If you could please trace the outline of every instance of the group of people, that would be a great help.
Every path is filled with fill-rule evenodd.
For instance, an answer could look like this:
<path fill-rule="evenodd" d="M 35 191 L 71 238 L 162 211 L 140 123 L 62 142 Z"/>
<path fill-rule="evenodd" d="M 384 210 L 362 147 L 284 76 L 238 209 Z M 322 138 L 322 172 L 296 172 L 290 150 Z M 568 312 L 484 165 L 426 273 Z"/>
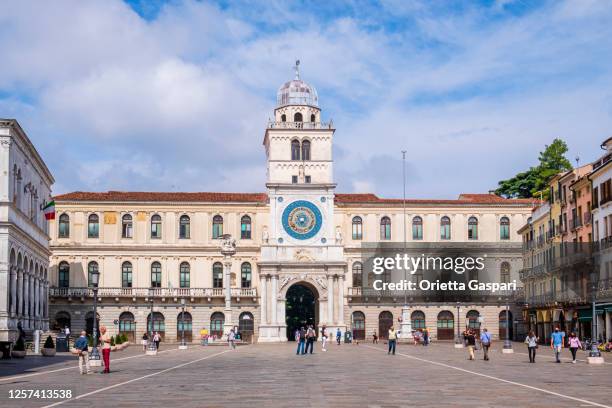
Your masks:
<path fill-rule="evenodd" d="M 77 352 L 80 374 L 85 375 L 91 373 L 89 357 L 89 343 L 86 331 L 81 331 L 80 336 L 75 340 L 74 347 Z M 102 358 L 104 367 L 102 374 L 109 374 L 110 372 L 111 337 L 107 332 L 107 328 L 104 326 L 100 326 L 100 335 L 98 339 L 101 345 Z"/>
<path fill-rule="evenodd" d="M 491 334 L 488 331 L 485 327 L 479 337 L 474 330 L 470 329 L 466 329 L 463 333 L 464 344 L 467 348 L 468 352 L 468 360 L 475 360 L 475 351 L 481 347 L 483 351 L 484 357 L 482 358 L 486 361 L 489 361 L 489 350 L 491 346 L 492 338 Z"/>
<path fill-rule="evenodd" d="M 560 358 L 561 353 L 566 344 L 565 337 L 565 332 L 561 331 L 557 326 L 551 335 L 550 346 L 554 353 L 555 357 L 556 363 L 561 363 Z M 539 345 L 538 346 L 539 339 L 532 330 L 530 331 L 524 342 L 528 348 L 530 363 L 535 363 L 536 350 L 538 349 Z M 569 347 L 572 357 L 572 363 L 576 363 L 577 350 L 584 347 L 575 332 L 571 332 L 567 341 L 567 346 Z"/>
<path fill-rule="evenodd" d="M 313 354 L 314 348 L 314 344 L 317 339 L 317 334 L 313 325 L 307 325 L 295 330 L 294 335 L 294 339 L 297 344 L 296 356 L 297 355 Z M 326 326 L 322 325 L 320 334 L 322 345 L 321 351 L 326 352 L 327 350 L 327 344 L 329 340 L 330 334 Z M 340 346 L 341 342 L 342 334 L 339 328 L 336 329 L 336 344 Z"/>
<path fill-rule="evenodd" d="M 152 342 L 155 348 L 155 350 L 159 350 L 159 348 L 161 340 L 161 335 L 159 332 L 155 331 L 149 339 L 149 335 L 146 331 L 143 335 L 142 338 L 143 352 L 146 352 L 147 349 L 149 344 L 149 341 L 153 341 Z"/>

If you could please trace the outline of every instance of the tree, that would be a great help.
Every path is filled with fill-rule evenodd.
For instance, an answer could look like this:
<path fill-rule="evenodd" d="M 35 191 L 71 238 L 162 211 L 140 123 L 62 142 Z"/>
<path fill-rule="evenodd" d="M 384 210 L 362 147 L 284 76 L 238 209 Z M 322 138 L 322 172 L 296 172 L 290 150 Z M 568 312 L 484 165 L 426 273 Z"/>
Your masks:
<path fill-rule="evenodd" d="M 508 198 L 523 198 L 538 197 L 547 198 L 548 194 L 548 183 L 553 176 L 561 172 L 565 172 L 572 169 L 571 163 L 565 156 L 568 150 L 567 145 L 563 140 L 555 138 L 550 145 L 545 145 L 545 149 L 539 155 L 539 165 L 535 167 L 531 167 L 526 171 L 519 173 L 510 179 L 499 181 L 495 194 Z"/>

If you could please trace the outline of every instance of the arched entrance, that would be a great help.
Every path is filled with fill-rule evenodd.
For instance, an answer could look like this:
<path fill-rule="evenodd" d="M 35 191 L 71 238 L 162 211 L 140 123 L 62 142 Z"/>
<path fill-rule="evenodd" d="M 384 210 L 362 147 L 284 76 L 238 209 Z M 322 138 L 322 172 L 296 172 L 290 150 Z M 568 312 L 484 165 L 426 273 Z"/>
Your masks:
<path fill-rule="evenodd" d="M 305 327 L 312 324 L 316 332 L 318 329 L 318 293 L 314 287 L 305 283 L 298 283 L 289 288 L 286 295 L 286 314 L 287 336 L 289 340 L 293 341 L 295 331 L 301 327 Z"/>
<path fill-rule="evenodd" d="M 393 316 L 391 312 L 387 311 L 384 311 L 379 314 L 379 330 L 378 334 L 380 339 L 388 339 L 389 330 L 393 325 Z"/>

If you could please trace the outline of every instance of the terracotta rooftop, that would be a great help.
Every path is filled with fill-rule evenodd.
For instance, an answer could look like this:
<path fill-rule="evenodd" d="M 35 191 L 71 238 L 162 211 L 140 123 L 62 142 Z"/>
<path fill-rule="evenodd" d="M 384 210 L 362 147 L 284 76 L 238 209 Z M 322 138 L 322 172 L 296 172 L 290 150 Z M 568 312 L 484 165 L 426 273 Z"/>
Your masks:
<path fill-rule="evenodd" d="M 265 203 L 267 199 L 267 193 L 229 193 L 207 192 L 127 192 L 119 191 L 97 192 L 77 192 L 58 195 L 54 197 L 56 201 L 85 201 L 94 202 L 98 201 L 115 202 L 218 202 L 251 203 Z M 405 203 L 414 205 L 431 204 L 462 204 L 466 205 L 473 204 L 512 204 L 535 205 L 540 200 L 532 199 L 507 199 L 491 194 L 461 194 L 458 199 L 407 199 Z M 379 198 L 376 194 L 366 193 L 347 194 L 339 193 L 335 196 L 336 203 L 343 204 L 403 204 L 403 199 L 391 199 Z"/>

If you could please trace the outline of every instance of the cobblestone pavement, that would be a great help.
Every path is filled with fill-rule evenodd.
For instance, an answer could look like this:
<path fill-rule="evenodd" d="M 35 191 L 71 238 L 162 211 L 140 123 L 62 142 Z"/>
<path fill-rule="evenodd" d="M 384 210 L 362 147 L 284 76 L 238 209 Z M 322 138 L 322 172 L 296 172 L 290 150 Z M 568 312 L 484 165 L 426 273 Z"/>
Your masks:
<path fill-rule="evenodd" d="M 143 356 L 136 347 L 112 355 L 110 375 L 92 374 L 88 376 L 79 375 L 75 360 L 50 366 L 33 367 L 25 365 L 23 373 L 0 377 L 0 407 L 38 407 L 49 406 L 72 407 L 385 407 L 565 407 L 612 406 L 612 358 L 607 354 L 607 363 L 602 366 L 589 366 L 583 361 L 571 365 L 566 349 L 563 364 L 555 364 L 550 348 L 540 348 L 536 364 L 530 364 L 523 344 L 515 344 L 515 354 L 502 354 L 499 343 L 491 352 L 491 361 L 483 361 L 481 351 L 477 361 L 468 361 L 466 350 L 453 348 L 453 344 L 443 343 L 428 346 L 399 345 L 395 356 L 387 355 L 384 344 L 330 345 L 328 352 L 321 352 L 319 344 L 313 355 L 296 356 L 294 344 L 242 346 L 233 352 L 224 347 L 210 347 L 192 346 L 187 350 L 168 349 L 156 356 Z M 72 400 L 9 399 L 9 390 L 31 390 L 71 389 L 73 396 Z"/>

